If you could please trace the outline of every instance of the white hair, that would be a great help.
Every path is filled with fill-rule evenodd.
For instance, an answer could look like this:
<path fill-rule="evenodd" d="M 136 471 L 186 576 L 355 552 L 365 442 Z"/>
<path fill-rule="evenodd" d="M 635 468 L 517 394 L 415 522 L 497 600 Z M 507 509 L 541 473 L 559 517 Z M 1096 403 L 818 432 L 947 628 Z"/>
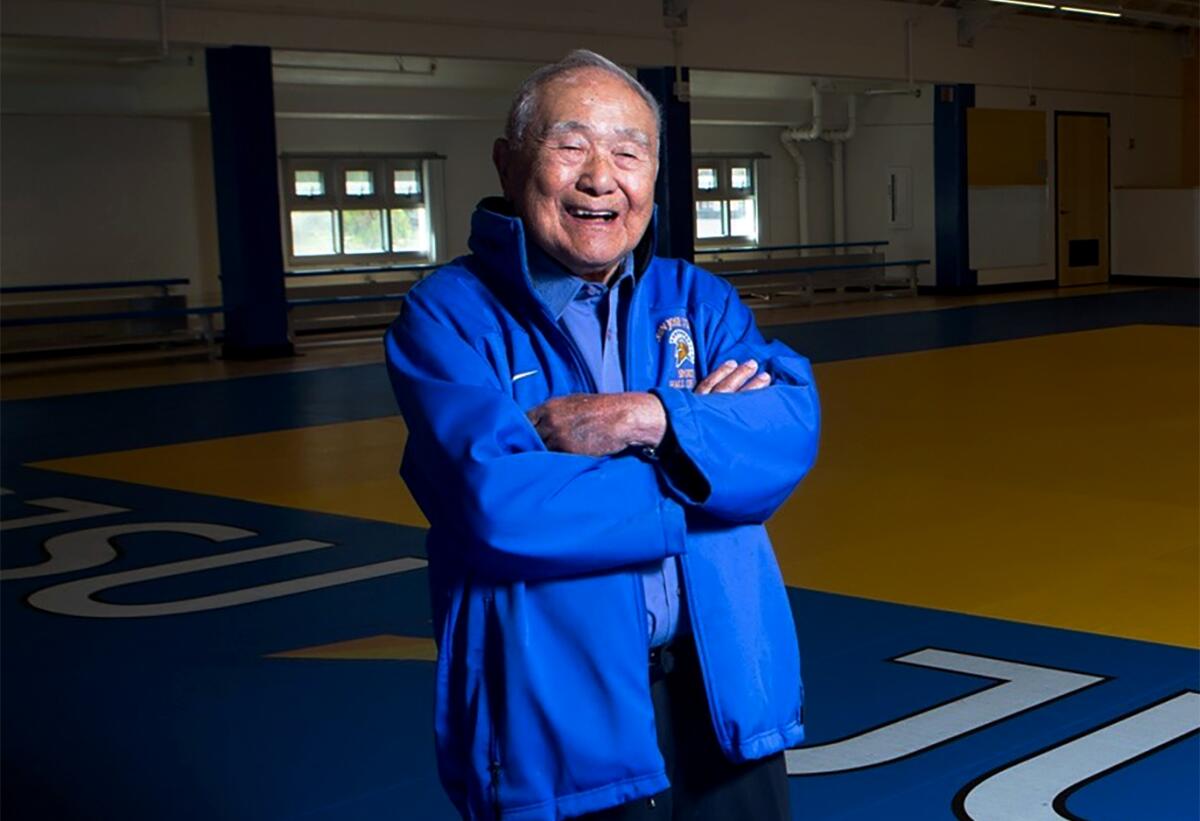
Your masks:
<path fill-rule="evenodd" d="M 661 109 L 657 100 L 633 75 L 612 61 L 597 53 L 586 49 L 578 49 L 572 51 L 560 61 L 540 67 L 525 79 L 515 95 L 508 114 L 505 137 L 514 148 L 520 148 L 527 135 L 527 131 L 536 111 L 541 88 L 555 78 L 583 69 L 596 69 L 609 73 L 626 83 L 647 105 L 653 114 L 658 131 L 661 135 Z"/>

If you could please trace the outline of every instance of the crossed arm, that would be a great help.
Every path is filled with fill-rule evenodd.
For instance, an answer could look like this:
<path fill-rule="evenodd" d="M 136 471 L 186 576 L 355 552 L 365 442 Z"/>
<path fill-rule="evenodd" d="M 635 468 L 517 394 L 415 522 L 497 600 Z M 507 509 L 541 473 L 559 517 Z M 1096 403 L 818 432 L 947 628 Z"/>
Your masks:
<path fill-rule="evenodd" d="M 574 394 L 549 400 L 530 411 L 527 415 L 548 450 L 592 456 L 603 456 L 618 453 L 629 447 L 659 447 L 667 431 L 667 415 L 661 402 L 654 394 L 643 392 L 627 392 L 612 394 Z M 701 395 L 759 390 L 771 384 L 770 373 L 758 371 L 758 363 L 752 359 L 741 363 L 731 359 L 725 362 L 696 385 L 694 393 Z"/>
<path fill-rule="evenodd" d="M 705 342 L 723 363 L 692 391 L 657 387 L 647 393 L 571 396 L 550 400 L 527 415 L 505 391 L 490 360 L 472 341 L 479 333 L 459 328 L 452 310 L 413 294 L 386 337 L 389 373 L 410 432 L 401 473 L 423 511 L 444 539 L 440 544 L 477 572 L 502 578 L 531 579 L 581 574 L 658 559 L 684 550 L 685 512 L 728 524 L 761 524 L 781 504 L 815 459 L 820 415 L 809 362 L 778 342 L 766 343 L 753 325 L 753 317 L 731 290 L 725 312 L 706 332 Z M 654 447 L 669 439 L 656 464 L 629 445 Z"/>

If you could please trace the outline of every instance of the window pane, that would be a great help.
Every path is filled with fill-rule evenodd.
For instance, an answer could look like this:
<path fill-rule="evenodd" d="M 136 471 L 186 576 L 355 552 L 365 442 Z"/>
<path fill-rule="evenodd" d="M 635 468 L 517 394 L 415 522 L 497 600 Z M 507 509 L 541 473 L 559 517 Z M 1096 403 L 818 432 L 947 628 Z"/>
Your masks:
<path fill-rule="evenodd" d="M 382 212 L 378 210 L 343 210 L 342 217 L 343 251 L 348 254 L 376 253 L 384 251 Z"/>
<path fill-rule="evenodd" d="M 756 204 L 753 198 L 734 200 L 729 200 L 730 236 L 746 237 L 757 240 L 757 233 Z"/>
<path fill-rule="evenodd" d="M 293 248 L 293 257 L 336 254 L 334 212 L 329 211 L 294 211 L 290 213 L 291 219 Z"/>
<path fill-rule="evenodd" d="M 295 170 L 294 175 L 294 188 L 296 196 L 323 196 L 325 192 L 325 186 L 322 172 L 318 170 Z"/>
<path fill-rule="evenodd" d="M 395 169 L 393 172 L 393 186 L 394 194 L 399 195 L 417 195 L 421 193 L 421 189 L 419 173 L 416 169 Z"/>
<path fill-rule="evenodd" d="M 371 196 L 374 192 L 373 175 L 370 169 L 356 169 L 345 171 L 345 193 L 349 196 Z"/>
<path fill-rule="evenodd" d="M 422 206 L 416 208 L 394 209 L 390 211 L 392 251 L 428 254 L 429 248 L 429 234 L 426 208 Z"/>
<path fill-rule="evenodd" d="M 702 239 L 726 236 L 724 213 L 724 201 L 697 201 L 696 206 L 696 239 Z"/>
<path fill-rule="evenodd" d="M 716 167 L 701 167 L 697 169 L 697 186 L 699 190 L 715 190 L 719 183 L 717 171 Z"/>
<path fill-rule="evenodd" d="M 731 177 L 730 184 L 732 189 L 739 190 L 750 190 L 752 187 L 752 180 L 751 169 L 747 166 L 734 166 L 730 168 Z"/>

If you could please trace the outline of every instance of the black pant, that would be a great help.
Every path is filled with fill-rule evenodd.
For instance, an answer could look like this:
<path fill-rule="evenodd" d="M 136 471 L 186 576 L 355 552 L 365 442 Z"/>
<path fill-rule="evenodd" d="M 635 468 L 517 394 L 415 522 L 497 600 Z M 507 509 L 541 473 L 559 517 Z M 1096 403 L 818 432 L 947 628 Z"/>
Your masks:
<path fill-rule="evenodd" d="M 784 753 L 744 764 L 731 764 L 721 751 L 714 733 L 699 666 L 691 640 L 685 637 L 665 652 L 661 662 L 651 666 L 651 693 L 655 711 L 659 747 L 664 757 L 671 788 L 648 799 L 640 799 L 606 810 L 581 816 L 582 821 L 764 821 L 790 821 L 789 793 Z"/>

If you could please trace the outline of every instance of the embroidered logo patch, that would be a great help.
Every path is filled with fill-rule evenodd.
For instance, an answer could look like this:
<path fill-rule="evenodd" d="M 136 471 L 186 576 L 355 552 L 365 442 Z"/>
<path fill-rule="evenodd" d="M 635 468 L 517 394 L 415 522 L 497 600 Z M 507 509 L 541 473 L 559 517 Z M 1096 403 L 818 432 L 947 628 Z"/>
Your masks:
<path fill-rule="evenodd" d="M 662 321 L 656 331 L 656 340 L 665 346 L 663 357 L 674 366 L 675 378 L 667 380 L 670 387 L 690 389 L 695 386 L 695 367 L 696 355 L 689 320 L 682 316 L 673 316 Z"/>
<path fill-rule="evenodd" d="M 695 357 L 694 345 L 690 333 L 682 328 L 672 330 L 668 337 L 668 342 L 673 352 L 675 368 L 680 368 L 687 363 L 691 363 L 694 367 Z"/>

